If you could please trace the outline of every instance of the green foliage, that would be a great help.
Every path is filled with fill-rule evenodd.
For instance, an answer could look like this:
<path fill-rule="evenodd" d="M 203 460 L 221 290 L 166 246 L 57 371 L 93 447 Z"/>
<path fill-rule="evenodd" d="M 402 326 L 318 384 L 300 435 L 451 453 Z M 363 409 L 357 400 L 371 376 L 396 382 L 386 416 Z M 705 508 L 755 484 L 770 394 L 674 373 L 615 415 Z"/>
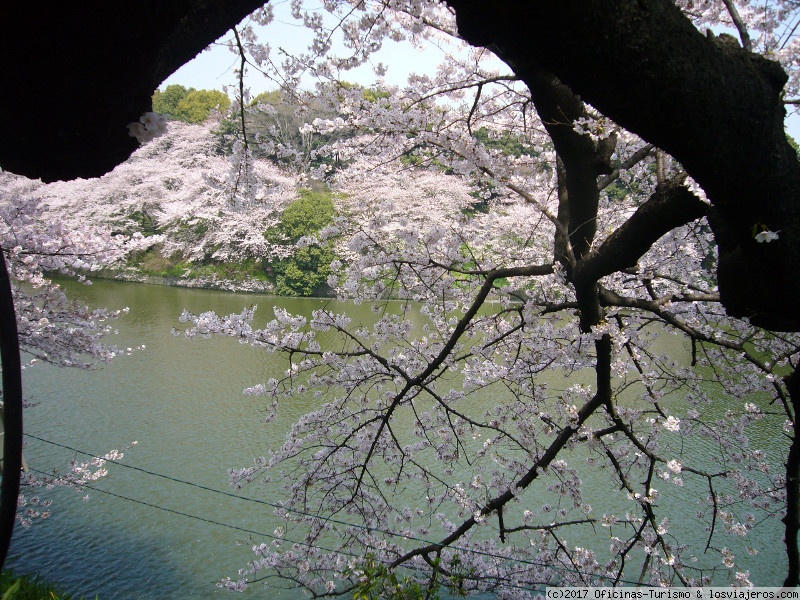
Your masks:
<path fill-rule="evenodd" d="M 359 84 L 345 81 L 339 81 L 336 85 L 348 91 L 355 90 L 363 90 L 362 95 L 363 99 L 373 104 L 377 103 L 382 99 L 388 98 L 392 95 L 387 91 L 376 88 L 366 88 Z"/>
<path fill-rule="evenodd" d="M 324 286 L 331 272 L 330 265 L 336 258 L 331 243 L 325 244 L 312 244 L 298 248 L 292 257 L 278 262 L 272 266 L 272 272 L 275 278 L 276 294 L 290 296 L 310 296 Z M 326 190 L 318 190 L 302 189 L 298 198 L 284 210 L 279 224 L 264 233 L 266 238 L 275 243 L 286 245 L 294 245 L 303 237 L 316 235 L 320 230 L 332 223 L 336 214 L 333 199 L 333 194 Z"/>
<path fill-rule="evenodd" d="M 156 222 L 152 215 L 149 214 L 145 208 L 139 211 L 135 211 L 128 215 L 128 218 L 138 226 L 140 232 L 146 237 L 152 236 L 159 232 Z"/>
<path fill-rule="evenodd" d="M 181 257 L 177 256 L 166 257 L 161 252 L 163 247 L 160 243 L 146 250 L 132 254 L 129 259 L 129 265 L 136 267 L 139 271 L 145 274 L 162 277 L 181 277 L 185 272 L 187 267 L 186 264 L 181 262 Z"/>
<path fill-rule="evenodd" d="M 326 190 L 318 191 L 303 188 L 299 193 L 299 198 L 293 202 L 283 211 L 280 224 L 270 230 L 266 236 L 273 242 L 295 244 L 301 237 L 314 235 L 332 222 L 336 214 L 332 194 Z"/>
<path fill-rule="evenodd" d="M 155 246 L 132 257 L 129 263 L 145 275 L 168 278 L 178 278 L 187 280 L 215 278 L 221 280 L 241 282 L 251 280 L 267 281 L 269 279 L 268 266 L 262 259 L 248 259 L 235 263 L 222 263 L 212 259 L 199 262 L 187 262 L 180 255 L 166 256 L 162 255 L 160 246 Z M 289 291 L 285 295 L 298 295 L 293 291 Z"/>
<path fill-rule="evenodd" d="M 178 105 L 190 92 L 195 92 L 194 88 L 187 88 L 178 84 L 173 84 L 166 87 L 164 91 L 156 90 L 152 98 L 153 111 L 163 114 L 175 116 Z"/>
<path fill-rule="evenodd" d="M 471 217 L 477 214 L 488 214 L 490 210 L 490 201 L 498 196 L 495 184 L 490 181 L 488 182 L 480 182 L 478 189 L 468 194 L 475 200 L 468 206 L 462 209 L 462 213 Z"/>
<path fill-rule="evenodd" d="M 182 241 L 188 245 L 199 242 L 208 231 L 212 223 L 208 219 L 198 218 L 192 218 L 190 219 L 181 219 L 174 221 L 171 225 L 169 234 L 172 238 Z"/>
<path fill-rule="evenodd" d="M 193 88 L 187 88 L 178 84 L 173 84 L 166 87 L 164 91 L 156 90 L 152 98 L 153 111 L 160 113 L 170 115 L 175 118 L 188 123 L 201 123 L 207 120 L 213 110 L 218 110 L 223 113 L 227 111 L 231 104 L 231 100 L 224 92 L 217 90 L 197 90 Z"/>
<path fill-rule="evenodd" d="M 176 266 L 184 269 L 182 279 L 202 279 L 206 280 L 215 278 L 219 280 L 241 282 L 256 280 L 265 282 L 269 280 L 268 266 L 262 259 L 248 259 L 235 263 L 221 263 L 210 259 L 201 263 L 180 263 Z"/>
<path fill-rule="evenodd" d="M 412 167 L 427 168 L 434 167 L 443 173 L 448 175 L 453 174 L 453 169 L 441 161 L 438 157 L 440 150 L 432 147 L 423 146 L 419 146 L 400 156 L 400 160 L 401 164 Z"/>
<path fill-rule="evenodd" d="M 627 181 L 622 178 L 618 178 L 609 185 L 604 191 L 607 195 L 610 201 L 620 203 L 628 201 L 632 201 L 636 204 L 641 203 L 643 198 L 646 198 L 650 195 L 642 189 L 641 182 L 634 180 Z M 655 161 L 647 166 L 647 170 L 654 175 L 656 168 Z M 620 166 L 620 161 L 616 161 L 615 167 Z"/>
<path fill-rule="evenodd" d="M 364 99 L 371 103 L 376 104 L 382 99 L 389 98 L 391 93 L 385 91 L 368 88 L 364 90 L 363 95 Z"/>
<path fill-rule="evenodd" d="M 39 581 L 38 577 L 32 577 L 26 576 L 18 577 L 8 570 L 4 570 L 0 575 L 0 600 L 77 600 L 74 596 L 64 593 L 56 587 Z"/>
<path fill-rule="evenodd" d="M 121 235 L 128 236 L 136 233 L 140 233 L 145 237 L 149 237 L 161 232 L 161 231 L 154 217 L 148 210 L 148 206 L 144 205 L 141 210 L 135 210 L 129 213 L 121 211 L 116 214 L 113 223 L 115 228 L 111 230 L 112 235 Z"/>
<path fill-rule="evenodd" d="M 787 133 L 786 135 L 787 139 L 787 140 L 790 145 L 795 151 L 795 152 L 800 158 L 800 145 L 798 145 L 798 143 L 792 136 Z"/>
<path fill-rule="evenodd" d="M 534 149 L 530 144 L 528 144 L 523 136 L 507 131 L 503 131 L 499 137 L 491 135 L 489 130 L 484 127 L 475 131 L 474 137 L 487 148 L 491 150 L 498 150 L 506 155 L 518 158 L 522 156 L 538 156 L 539 152 Z"/>
<path fill-rule="evenodd" d="M 440 597 L 439 593 L 442 587 L 442 575 L 439 569 L 440 559 L 434 559 L 434 570 L 428 581 L 421 581 L 408 575 L 399 576 L 395 570 L 391 569 L 384 563 L 377 561 L 373 554 L 368 554 L 363 563 L 354 569 L 347 569 L 346 575 L 358 577 L 359 582 L 353 592 L 353 600 L 426 600 Z M 466 591 L 463 585 L 463 577 L 453 574 L 446 578 L 444 584 L 450 597 L 466 597 Z M 459 563 L 456 557 L 453 565 L 457 567 Z"/>
<path fill-rule="evenodd" d="M 424 600 L 428 598 L 435 598 L 438 583 L 435 578 L 431 583 L 435 588 L 430 590 L 419 582 L 408 576 L 400 578 L 395 571 L 390 569 L 383 563 L 377 561 L 373 555 L 368 555 L 365 560 L 360 566 L 360 573 L 359 583 L 353 593 L 353 600 Z"/>
<path fill-rule="evenodd" d="M 227 111 L 231 103 L 230 99 L 224 92 L 217 90 L 195 90 L 188 93 L 177 105 L 174 112 L 172 113 L 175 118 L 190 123 L 202 123 L 208 119 L 212 111 L 217 110 L 223 113 Z"/>
<path fill-rule="evenodd" d="M 276 270 L 276 293 L 285 296 L 310 296 L 325 285 L 331 272 L 330 264 L 336 259 L 336 255 L 329 244 L 323 246 L 314 245 L 298 249 L 292 258 L 281 262 Z"/>
<path fill-rule="evenodd" d="M 619 203 L 623 202 L 632 192 L 628 184 L 621 179 L 617 179 L 604 189 L 605 191 L 611 201 Z"/>
<path fill-rule="evenodd" d="M 257 106 L 260 104 L 278 105 L 283 103 L 283 93 L 279 90 L 270 91 L 264 92 L 256 96 L 250 104 L 250 106 Z"/>

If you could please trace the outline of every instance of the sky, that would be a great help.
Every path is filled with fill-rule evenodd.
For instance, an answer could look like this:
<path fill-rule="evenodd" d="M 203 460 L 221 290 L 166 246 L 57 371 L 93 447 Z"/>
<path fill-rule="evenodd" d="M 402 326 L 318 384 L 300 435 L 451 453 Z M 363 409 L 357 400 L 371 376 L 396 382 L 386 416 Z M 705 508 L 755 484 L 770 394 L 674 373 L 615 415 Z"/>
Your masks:
<path fill-rule="evenodd" d="M 239 57 L 228 49 L 222 42 L 232 35 L 227 34 L 173 74 L 161 84 L 160 90 L 173 83 L 198 89 L 222 89 L 229 85 L 229 95 L 234 96 L 233 90 L 239 88 L 235 71 L 239 65 Z M 445 51 L 431 44 L 420 50 L 408 42 L 399 43 L 388 41 L 375 60 L 383 63 L 388 68 L 384 81 L 391 85 L 405 85 L 409 73 L 432 74 L 445 56 Z M 274 52 L 280 47 L 293 54 L 303 52 L 311 38 L 309 31 L 289 15 L 289 0 L 273 0 L 271 4 L 275 12 L 275 20 L 263 33 L 263 39 L 268 41 Z M 246 71 L 245 83 L 252 96 L 276 89 L 277 85 L 249 67 Z M 377 78 L 370 66 L 364 66 L 347 73 L 347 81 L 369 86 L 377 82 Z M 787 133 L 800 142 L 800 115 L 794 114 L 787 119 Z"/>
<path fill-rule="evenodd" d="M 177 84 L 198 89 L 222 89 L 226 86 L 238 89 L 238 81 L 235 71 L 240 65 L 239 56 L 228 49 L 223 41 L 233 37 L 228 33 L 164 81 L 159 88 L 163 89 L 169 84 Z M 388 68 L 384 81 L 391 85 L 404 85 L 410 73 L 432 74 L 445 55 L 443 50 L 430 43 L 423 49 L 416 48 L 409 42 L 399 42 L 385 41 L 383 50 L 375 57 L 375 62 L 382 62 Z M 305 51 L 312 38 L 309 31 L 290 16 L 288 0 L 272 1 L 276 20 L 260 34 L 263 40 L 269 42 L 274 56 L 278 47 L 296 55 Z M 277 85 L 255 71 L 251 66 L 246 69 L 245 83 L 253 96 L 263 92 L 276 89 Z M 347 73 L 347 81 L 369 86 L 377 82 L 377 78 L 371 66 L 366 65 Z"/>

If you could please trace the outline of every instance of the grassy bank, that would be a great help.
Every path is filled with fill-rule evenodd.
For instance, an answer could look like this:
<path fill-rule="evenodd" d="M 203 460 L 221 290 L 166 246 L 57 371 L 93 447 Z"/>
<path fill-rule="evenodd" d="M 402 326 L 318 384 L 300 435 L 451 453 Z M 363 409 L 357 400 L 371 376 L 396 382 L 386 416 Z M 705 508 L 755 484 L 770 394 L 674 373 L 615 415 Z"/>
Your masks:
<path fill-rule="evenodd" d="M 51 585 L 41 581 L 37 577 L 23 576 L 17 576 L 13 573 L 9 571 L 5 571 L 0 574 L 0 600 L 83 600 L 83 596 L 79 599 L 76 597 L 65 593 L 56 586 Z"/>

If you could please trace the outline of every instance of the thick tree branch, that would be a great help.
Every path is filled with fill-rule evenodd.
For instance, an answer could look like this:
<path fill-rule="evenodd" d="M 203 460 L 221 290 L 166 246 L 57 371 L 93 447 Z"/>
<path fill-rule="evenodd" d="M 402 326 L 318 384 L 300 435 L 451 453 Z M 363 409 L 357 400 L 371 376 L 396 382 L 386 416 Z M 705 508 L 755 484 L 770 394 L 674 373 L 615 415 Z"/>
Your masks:
<path fill-rule="evenodd" d="M 237 28 L 233 26 L 232 30 L 234 34 L 240 58 L 240 65 L 238 74 L 239 96 L 239 109 L 240 123 L 244 147 L 247 153 L 249 149 L 245 116 L 245 100 L 244 79 L 247 62 L 245 50 L 241 41 Z"/>
<path fill-rule="evenodd" d="M 732 20 L 740 36 L 743 48 L 748 52 L 752 52 L 752 42 L 746 26 L 742 20 L 737 8 L 733 0 L 722 0 L 731 17 Z"/>
<path fill-rule="evenodd" d="M 601 278 L 612 273 L 635 266 L 637 262 L 659 238 L 671 230 L 701 217 L 707 212 L 708 206 L 682 185 L 668 183 L 659 186 L 654 194 L 621 226 L 604 241 L 599 248 L 593 250 L 582 260 L 578 262 L 573 273 L 573 280 L 581 310 L 581 323 L 585 331 L 587 324 L 599 322 L 600 305 L 595 296 L 587 292 L 595 287 Z"/>
<path fill-rule="evenodd" d="M 616 167 L 608 174 L 598 180 L 598 189 L 602 190 L 609 186 L 618 178 L 621 171 L 629 169 L 637 164 L 651 153 L 655 147 L 651 144 L 646 144 L 635 152 L 624 162 Z"/>
<path fill-rule="evenodd" d="M 800 195 L 800 163 L 786 139 L 783 122 L 785 113 L 781 92 L 787 77 L 778 64 L 699 32 L 670 0 L 582 0 L 571 2 L 500 0 L 489 5 L 477 0 L 447 0 L 455 10 L 460 34 L 472 44 L 491 48 L 533 89 L 540 69 L 552 72 L 576 93 L 611 119 L 672 155 L 703 188 L 716 210 L 711 221 L 719 247 L 718 277 L 723 303 L 730 314 L 749 317 L 755 324 L 778 330 L 800 330 L 800 315 L 795 308 L 800 302 L 800 214 L 796 200 Z M 762 226 L 781 233 L 779 239 L 767 245 L 754 241 L 753 228 Z"/>
<path fill-rule="evenodd" d="M 574 121 L 589 117 L 584 104 L 570 89 L 550 73 L 536 68 L 526 80 L 531 91 L 533 104 L 553 142 L 559 161 L 559 219 L 568 229 L 570 243 L 576 259 L 580 259 L 588 251 L 597 230 L 596 222 L 599 197 L 597 176 L 611 172 L 610 157 L 615 147 L 616 137 L 595 141 L 589 136 L 578 132 L 574 129 Z M 570 265 L 566 260 L 564 241 L 557 230 L 556 235 L 556 247 L 559 258 L 569 269 Z"/>

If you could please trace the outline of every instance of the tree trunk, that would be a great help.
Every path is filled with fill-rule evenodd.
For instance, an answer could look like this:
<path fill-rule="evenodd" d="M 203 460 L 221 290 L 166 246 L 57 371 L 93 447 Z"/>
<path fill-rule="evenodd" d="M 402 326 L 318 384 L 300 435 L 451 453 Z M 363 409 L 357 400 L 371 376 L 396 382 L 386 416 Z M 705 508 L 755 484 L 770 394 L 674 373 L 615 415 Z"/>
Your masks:
<path fill-rule="evenodd" d="M 0 484 L 0 571 L 5 564 L 15 523 L 21 476 L 23 435 L 21 366 L 17 326 L 11 286 L 3 251 L 0 247 L 0 361 L 2 367 L 3 415 L 3 445 L 2 480 Z"/>
<path fill-rule="evenodd" d="M 787 507 L 786 514 L 783 519 L 784 527 L 784 541 L 786 548 L 788 563 L 787 576 L 784 582 L 784 586 L 800 586 L 800 548 L 798 544 L 798 533 L 800 533 L 800 440 L 797 429 L 797 417 L 800 406 L 800 377 L 795 369 L 785 380 L 789 394 L 794 415 L 794 430 L 793 437 L 786 463 L 786 497 Z"/>
<path fill-rule="evenodd" d="M 580 96 L 613 120 L 674 156 L 703 188 L 714 207 L 710 220 L 719 249 L 718 279 L 723 303 L 731 315 L 750 318 L 756 324 L 775 330 L 800 330 L 800 209 L 800 164 L 784 133 L 784 109 L 780 94 L 787 77 L 778 65 L 722 39 L 701 34 L 670 0 L 537 0 L 498 0 L 490 4 L 477 0 L 446 0 L 456 11 L 460 35 L 472 44 L 491 48 L 533 89 L 540 68 L 551 72 Z M 759 244 L 753 237 L 762 227 L 779 233 L 779 240 Z"/>
<path fill-rule="evenodd" d="M 87 0 L 78 4 L 37 0 L 4 0 L 0 9 L 0 90 L 0 115 L 0 168 L 46 181 L 101 176 L 125 160 L 139 145 L 128 133 L 126 125 L 152 109 L 151 95 L 163 80 L 263 4 L 263 0 L 131 0 Z"/>

